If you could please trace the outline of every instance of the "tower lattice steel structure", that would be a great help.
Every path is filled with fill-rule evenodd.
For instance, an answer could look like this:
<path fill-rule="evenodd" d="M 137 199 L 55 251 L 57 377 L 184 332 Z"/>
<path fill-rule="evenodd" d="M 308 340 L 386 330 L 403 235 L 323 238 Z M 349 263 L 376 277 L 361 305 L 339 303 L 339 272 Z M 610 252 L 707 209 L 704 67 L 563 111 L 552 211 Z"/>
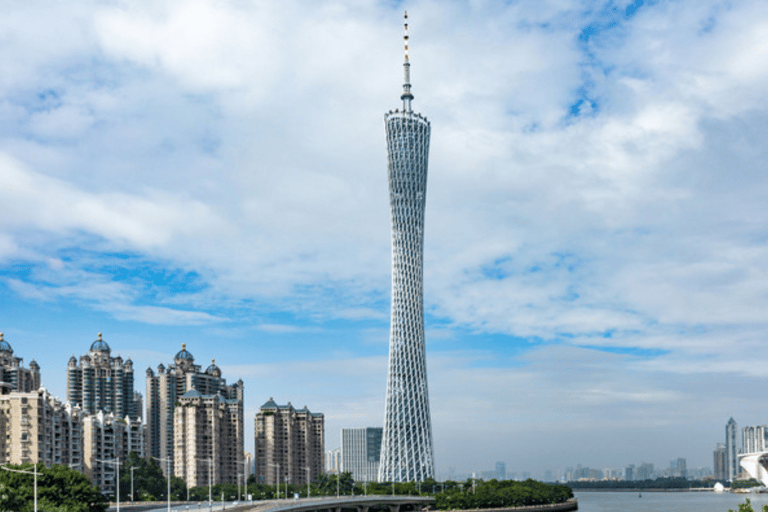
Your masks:
<path fill-rule="evenodd" d="M 385 114 L 388 156 L 388 169 L 392 226 L 392 292 L 390 346 L 384 425 L 378 478 L 380 482 L 406 482 L 421 481 L 434 476 L 433 450 L 426 367 L 423 301 L 423 233 L 430 130 L 430 124 L 425 117 L 412 111 L 411 104 L 410 65 L 408 57 L 408 29 L 406 12 L 405 17 L 405 59 L 404 63 L 403 110 Z"/>

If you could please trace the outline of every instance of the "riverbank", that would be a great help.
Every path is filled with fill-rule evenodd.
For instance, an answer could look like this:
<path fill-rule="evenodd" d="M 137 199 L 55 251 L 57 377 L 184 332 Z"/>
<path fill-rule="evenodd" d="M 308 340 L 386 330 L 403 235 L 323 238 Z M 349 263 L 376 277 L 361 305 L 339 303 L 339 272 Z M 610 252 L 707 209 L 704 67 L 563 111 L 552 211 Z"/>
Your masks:
<path fill-rule="evenodd" d="M 453 510 L 449 512 L 568 512 L 578 510 L 578 500 L 575 498 L 570 498 L 565 502 L 552 504 L 515 507 L 494 508 L 465 510 Z M 449 511 L 441 511 L 445 512 Z"/>

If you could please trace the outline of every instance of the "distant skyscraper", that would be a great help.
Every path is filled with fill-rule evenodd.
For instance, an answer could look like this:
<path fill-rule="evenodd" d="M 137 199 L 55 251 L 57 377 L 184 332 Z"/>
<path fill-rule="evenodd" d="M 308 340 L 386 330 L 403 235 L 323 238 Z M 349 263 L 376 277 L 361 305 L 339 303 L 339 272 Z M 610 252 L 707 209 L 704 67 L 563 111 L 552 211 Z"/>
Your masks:
<path fill-rule="evenodd" d="M 111 357 L 111 350 L 107 342 L 102 339 L 102 334 L 98 333 L 97 340 L 92 343 L 88 354 L 81 356 L 78 363 L 74 355 L 70 358 L 67 369 L 67 400 L 74 405 L 80 406 L 84 414 L 91 415 L 102 411 L 106 414 L 111 413 L 121 419 L 128 417 L 135 419 L 141 417 L 135 401 L 133 364 L 130 359 L 123 361 L 120 356 Z"/>
<path fill-rule="evenodd" d="M 340 473 L 341 463 L 341 447 L 339 447 L 334 449 L 326 451 L 325 456 L 324 472 L 327 474 L 336 474 Z"/>
<path fill-rule="evenodd" d="M 353 480 L 360 482 L 373 482 L 377 480 L 381 449 L 382 427 L 370 427 L 366 428 L 341 428 L 341 472 L 351 472 Z"/>
<path fill-rule="evenodd" d="M 764 425 L 758 426 L 750 426 L 742 428 L 742 453 L 747 454 L 761 452 L 765 451 L 767 448 L 766 437 L 768 434 L 768 426 Z"/>
<path fill-rule="evenodd" d="M 424 217 L 430 130 L 430 125 L 426 118 L 412 111 L 411 105 L 410 64 L 408 58 L 407 12 L 406 14 L 404 81 L 402 98 L 404 111 L 390 111 L 385 117 L 388 157 L 388 169 L 392 226 L 392 278 L 391 323 L 387 387 L 381 457 L 378 479 L 382 482 L 388 481 L 401 482 L 423 481 L 434 476 L 433 446 L 427 382 L 423 303 L 423 255 Z"/>
<path fill-rule="evenodd" d="M 685 458 L 678 458 L 670 462 L 670 476 L 674 477 L 687 478 L 687 462 Z"/>
<path fill-rule="evenodd" d="M 729 482 L 735 480 L 740 471 L 738 461 L 738 453 L 739 453 L 737 441 L 737 424 L 733 418 L 730 418 L 726 425 L 725 432 L 726 465 L 726 478 Z"/>
<path fill-rule="evenodd" d="M 5 394 L 15 391 L 27 393 L 28 392 L 37 391 L 40 386 L 40 370 L 38 365 L 33 359 L 30 363 L 28 370 L 22 367 L 23 358 L 15 357 L 13 350 L 8 342 L 4 340 L 3 333 L 0 333 L 0 394 Z"/>
<path fill-rule="evenodd" d="M 724 443 L 717 443 L 713 455 L 714 478 L 719 481 L 723 481 L 727 480 L 726 449 Z"/>

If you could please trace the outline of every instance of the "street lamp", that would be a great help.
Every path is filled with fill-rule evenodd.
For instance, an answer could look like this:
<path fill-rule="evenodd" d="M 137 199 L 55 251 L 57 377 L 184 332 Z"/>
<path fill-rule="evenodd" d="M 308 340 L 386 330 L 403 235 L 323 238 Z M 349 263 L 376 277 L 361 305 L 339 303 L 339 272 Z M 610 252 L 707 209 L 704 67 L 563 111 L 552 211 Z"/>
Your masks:
<path fill-rule="evenodd" d="M 247 501 L 247 470 L 246 466 L 249 462 L 248 460 L 244 460 L 239 462 L 239 463 L 243 464 L 243 472 L 242 474 L 243 478 L 243 501 Z M 239 484 L 238 482 L 238 486 L 239 488 Z"/>
<path fill-rule="evenodd" d="M 135 469 L 138 469 L 138 467 L 132 467 L 130 468 L 131 478 L 131 499 L 132 505 L 134 502 L 134 477 L 133 473 Z"/>
<path fill-rule="evenodd" d="M 199 461 L 205 461 L 209 463 L 209 469 L 208 473 L 209 479 L 209 510 L 212 510 L 212 462 L 213 462 L 212 458 L 207 458 L 205 459 L 201 458 L 196 459 Z"/>
<path fill-rule="evenodd" d="M 37 467 L 36 469 L 37 464 L 33 464 L 33 472 L 21 470 L 11 469 L 4 466 L 0 466 L 0 468 L 7 471 L 21 473 L 30 474 L 34 474 L 34 512 L 38 512 L 37 501 Z"/>
<path fill-rule="evenodd" d="M 269 466 L 276 467 L 277 469 L 277 498 L 279 501 L 279 494 L 280 474 L 280 464 L 275 464 L 269 463 L 268 462 Z M 286 500 L 287 498 L 287 486 L 286 488 Z"/>
<path fill-rule="evenodd" d="M 307 498 L 311 497 L 310 496 L 310 467 L 304 467 L 304 468 L 307 472 Z"/>
<path fill-rule="evenodd" d="M 102 463 L 111 464 L 115 464 L 116 470 L 116 475 L 115 479 L 116 483 L 116 492 L 117 512 L 121 511 L 120 510 L 120 498 L 119 475 L 119 462 L 120 464 L 119 458 L 115 458 L 114 460 L 110 459 L 104 460 L 98 459 L 94 459 L 97 461 Z"/>
<path fill-rule="evenodd" d="M 170 466 L 171 458 L 164 458 L 152 457 L 160 462 L 165 461 L 167 465 L 167 508 L 168 512 L 172 511 L 171 510 L 170 500 L 171 494 L 171 481 Z"/>

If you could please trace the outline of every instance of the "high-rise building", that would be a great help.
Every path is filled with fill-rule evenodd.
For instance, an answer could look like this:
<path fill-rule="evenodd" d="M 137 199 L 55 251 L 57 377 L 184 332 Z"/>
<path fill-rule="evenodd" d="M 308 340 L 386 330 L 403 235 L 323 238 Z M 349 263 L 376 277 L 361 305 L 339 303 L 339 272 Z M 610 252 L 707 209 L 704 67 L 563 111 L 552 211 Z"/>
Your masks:
<path fill-rule="evenodd" d="M 115 461 L 124 462 L 130 453 L 134 452 L 141 457 L 146 457 L 144 427 L 140 419 L 127 417 L 121 418 L 111 413 L 107 414 L 100 410 L 97 414 L 86 416 L 83 420 L 83 457 L 84 473 L 104 494 L 115 497 L 116 491 L 116 482 L 117 470 Z"/>
<path fill-rule="evenodd" d="M 402 95 L 403 109 L 385 114 L 388 158 L 388 174 L 392 228 L 392 278 L 391 323 L 387 386 L 382 444 L 378 480 L 382 482 L 412 482 L 421 481 L 434 476 L 433 444 L 427 380 L 423 301 L 423 258 L 424 218 L 430 134 L 430 122 L 420 114 L 413 112 L 408 51 L 408 29 L 406 12 L 404 82 Z"/>
<path fill-rule="evenodd" d="M 237 476 L 249 471 L 243 460 L 243 404 L 241 400 L 224 398 L 219 394 L 204 395 L 193 389 L 182 395 L 174 412 L 174 475 L 181 478 L 186 482 L 187 487 L 204 486 L 211 482 L 236 484 L 243 480 Z"/>
<path fill-rule="evenodd" d="M 377 482 L 383 429 L 379 427 L 369 427 L 365 428 L 341 428 L 341 472 L 351 472 L 353 480 L 361 482 Z"/>
<path fill-rule="evenodd" d="M 721 443 L 717 443 L 713 455 L 714 478 L 718 481 L 723 481 L 727 480 L 727 474 L 726 451 L 725 444 Z"/>
<path fill-rule="evenodd" d="M 740 471 L 738 461 L 739 450 L 737 436 L 737 424 L 733 418 L 730 418 L 726 425 L 725 430 L 726 469 L 726 479 L 731 482 L 736 479 Z"/>
<path fill-rule="evenodd" d="M 30 392 L 20 392 L 16 391 L 0 396 L 0 464 L 44 463 L 48 467 L 57 464 L 68 465 L 76 469 L 82 469 L 82 415 L 80 409 L 69 404 L 63 404 L 43 388 Z"/>
<path fill-rule="evenodd" d="M 170 468 L 173 475 L 174 445 L 174 413 L 177 402 L 187 391 L 195 390 L 202 395 L 220 395 L 223 399 L 238 400 L 242 405 L 244 396 L 243 381 L 239 380 L 236 384 L 228 385 L 222 377 L 221 370 L 215 365 L 215 361 L 203 372 L 201 366 L 194 364 L 194 357 L 186 348 L 186 344 L 182 344 L 182 350 L 175 355 L 173 364 L 166 369 L 162 362 L 157 368 L 157 375 L 149 367 L 146 372 L 147 393 L 146 402 L 146 418 L 149 455 L 162 460 L 161 465 L 165 473 L 169 466 L 166 459 L 171 459 Z M 241 454 L 244 448 L 242 444 L 237 448 Z"/>
<path fill-rule="evenodd" d="M 96 414 L 101 411 L 122 418 L 137 418 L 142 415 L 137 409 L 134 394 L 134 377 L 133 364 L 130 359 L 123 361 L 120 356 L 111 357 L 111 350 L 106 341 L 102 339 L 102 334 L 98 333 L 97 340 L 91 344 L 88 354 L 80 356 L 79 365 L 74 355 L 70 358 L 67 369 L 67 400 L 74 405 L 79 405 L 85 414 Z"/>
<path fill-rule="evenodd" d="M 23 358 L 15 357 L 13 350 L 8 342 L 4 340 L 3 333 L 0 332 L 0 394 L 5 394 L 12 391 L 29 392 L 36 391 L 40 386 L 40 370 L 38 365 L 34 359 L 30 362 L 29 369 L 22 368 Z"/>
<path fill-rule="evenodd" d="M 255 418 L 254 474 L 257 483 L 272 484 L 281 483 L 304 484 L 314 482 L 323 471 L 324 461 L 324 415 L 320 413 L 311 413 L 306 406 L 301 409 L 294 409 L 290 402 L 286 405 L 278 405 L 271 397 L 260 409 Z"/>
<path fill-rule="evenodd" d="M 481 471 L 481 478 L 484 480 L 490 480 L 495 479 L 500 481 L 506 479 L 506 467 L 504 462 L 495 462 L 495 470 L 485 471 Z"/>
<path fill-rule="evenodd" d="M 687 462 L 685 458 L 678 458 L 670 462 L 670 466 L 669 471 L 671 477 L 687 478 L 688 474 L 687 469 Z"/>
<path fill-rule="evenodd" d="M 654 469 L 654 465 L 651 463 L 647 463 L 643 462 L 636 470 L 636 480 L 649 480 L 653 478 Z"/>
<path fill-rule="evenodd" d="M 339 447 L 334 449 L 326 451 L 325 456 L 324 472 L 327 474 L 339 474 L 341 467 L 341 447 Z"/>
<path fill-rule="evenodd" d="M 766 451 L 768 445 L 766 437 L 768 434 L 768 426 L 764 425 L 758 426 L 748 426 L 742 428 L 742 453 L 748 454 Z"/>

